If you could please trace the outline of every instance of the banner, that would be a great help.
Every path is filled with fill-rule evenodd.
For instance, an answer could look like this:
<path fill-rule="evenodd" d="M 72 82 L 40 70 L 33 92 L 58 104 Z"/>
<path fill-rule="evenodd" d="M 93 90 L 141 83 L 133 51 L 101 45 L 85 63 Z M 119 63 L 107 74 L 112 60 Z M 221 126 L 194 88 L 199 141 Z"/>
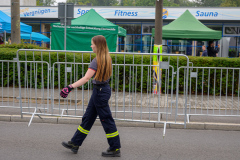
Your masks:
<path fill-rule="evenodd" d="M 154 78 L 153 85 L 153 93 L 156 94 L 157 94 L 160 89 L 160 94 L 161 92 L 161 87 L 162 86 L 158 86 L 158 85 L 160 81 L 161 80 L 159 76 L 159 71 L 161 76 L 161 71 L 163 70 L 159 70 L 159 62 L 160 64 L 162 60 L 162 56 L 156 55 L 154 55 L 153 58 L 153 65 L 157 65 L 158 66 L 153 66 L 153 80 Z M 162 45 L 154 45 L 153 53 L 158 53 L 162 54 Z M 158 87 L 159 87 L 160 87 L 159 89 Z"/>
<path fill-rule="evenodd" d="M 116 6 L 111 7 L 81 6 L 74 6 L 74 19 L 86 13 L 93 8 L 97 12 L 103 17 L 107 19 L 155 19 L 155 7 L 142 7 L 144 8 L 136 7 L 114 7 Z M 184 13 L 188 9 L 192 15 L 196 18 L 200 20 L 240 20 L 240 10 L 238 7 L 234 8 L 179 8 L 163 8 L 162 19 L 176 19 Z M 45 7 L 35 6 L 28 7 L 20 6 L 20 17 L 23 18 L 58 18 L 58 6 L 43 6 Z M 0 10 L 9 16 L 11 15 L 11 8 L 7 6 L 0 6 Z"/>

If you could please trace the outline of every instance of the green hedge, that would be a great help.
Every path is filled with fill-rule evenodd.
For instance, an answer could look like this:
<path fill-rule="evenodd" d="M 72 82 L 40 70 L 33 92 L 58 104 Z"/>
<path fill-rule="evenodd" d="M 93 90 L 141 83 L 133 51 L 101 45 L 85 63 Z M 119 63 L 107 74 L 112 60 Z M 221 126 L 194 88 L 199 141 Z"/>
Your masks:
<path fill-rule="evenodd" d="M 151 85 L 147 86 L 148 70 L 151 68 L 143 67 L 143 76 L 141 77 L 141 66 L 137 67 L 131 67 L 125 67 L 125 79 L 124 76 L 124 68 L 122 65 L 118 67 L 113 66 L 112 88 L 114 89 L 119 86 L 118 90 L 123 91 L 123 80 L 126 83 L 125 90 L 128 91 L 130 86 L 130 91 L 136 91 L 132 84 L 136 84 L 136 90 L 141 92 L 141 80 L 142 78 L 142 88 L 143 92 L 148 92 Z M 82 55 L 81 53 L 61 53 L 51 52 L 50 57 L 49 56 L 49 52 L 40 52 L 20 51 L 19 56 L 20 60 L 37 61 L 47 61 L 52 68 L 54 62 L 66 62 L 72 62 L 81 63 L 81 62 L 88 63 L 95 57 L 95 54 L 90 54 L 86 53 Z M 37 86 L 37 88 L 46 87 L 48 82 L 47 80 L 48 68 L 45 64 L 38 63 L 34 65 L 31 63 L 20 63 L 21 67 L 20 74 L 21 72 L 21 85 L 24 87 L 33 87 Z M 57 65 L 54 65 L 54 87 L 62 87 L 79 79 L 84 75 L 88 68 L 88 65 L 76 64 L 75 65 L 67 64 L 66 67 L 72 67 L 72 73 L 65 73 L 65 64 L 61 64 Z M 194 66 L 205 67 L 231 67 L 240 68 L 240 58 L 222 58 L 200 57 L 189 57 L 190 62 L 193 62 Z M 17 67 L 16 63 L 4 63 L 0 65 L 0 86 L 12 86 L 13 84 L 18 85 L 17 74 Z M 136 64 L 142 64 L 149 65 L 152 60 L 152 56 L 130 55 L 111 55 L 113 63 L 122 64 L 124 63 L 124 56 L 125 58 L 125 64 Z M 227 81 L 225 70 L 221 79 L 217 78 L 215 82 L 216 87 L 215 89 L 215 93 L 220 93 L 220 80 L 222 80 L 222 87 L 221 91 L 222 95 L 226 94 L 226 84 L 228 87 L 228 93 L 232 95 L 232 80 L 233 74 L 230 70 Z M 204 94 L 208 94 L 208 82 L 209 84 L 209 93 L 214 95 L 214 69 L 210 73 L 210 81 L 208 81 L 208 70 L 204 70 L 204 84 L 203 86 Z M 17 49 L 5 48 L 0 48 L 0 56 L 1 60 L 13 60 L 16 56 Z M 177 69 L 177 61 L 179 62 L 178 67 L 182 66 L 186 66 L 187 62 L 185 57 L 176 57 L 174 56 L 170 58 L 170 65 L 174 66 L 175 73 Z M 180 69 L 179 84 L 180 93 L 182 93 L 184 89 L 184 69 Z M 234 94 L 238 94 L 239 71 L 234 71 Z M 202 93 L 202 70 L 198 70 L 198 93 Z M 165 69 L 162 72 L 162 92 L 166 92 L 165 85 Z M 195 85 L 196 79 L 192 77 L 192 92 L 195 93 Z M 176 92 L 176 75 L 174 81 L 173 91 Z M 216 71 L 216 77 L 220 77 L 220 71 Z M 133 76 L 133 72 L 136 73 L 136 68 L 137 68 L 137 78 L 135 73 L 133 77 L 129 77 L 129 75 Z M 163 57 L 163 61 L 168 61 L 168 57 Z M 5 76 L 7 70 L 9 70 L 9 76 Z M 65 85 L 65 77 L 67 74 L 67 82 Z M 174 80 L 170 77 L 169 84 Z M 37 73 L 37 77 L 34 77 L 34 71 Z M 173 71 L 170 68 L 170 76 Z M 43 75 L 43 82 L 40 80 Z M 131 79 L 131 86 L 128 84 Z M 82 72 L 82 67 L 84 67 L 84 72 Z M 153 81 L 152 75 L 150 80 Z M 87 88 L 87 84 L 85 84 L 85 88 Z M 75 78 L 73 73 L 76 73 Z M 169 90 L 171 90 L 171 84 Z"/>
<path fill-rule="evenodd" d="M 41 47 L 37 45 L 33 44 L 23 43 L 18 44 L 12 43 L 14 44 L 5 44 L 7 45 L 2 44 L 0 45 L 0 49 L 8 48 L 17 49 L 48 49 L 45 47 Z"/>

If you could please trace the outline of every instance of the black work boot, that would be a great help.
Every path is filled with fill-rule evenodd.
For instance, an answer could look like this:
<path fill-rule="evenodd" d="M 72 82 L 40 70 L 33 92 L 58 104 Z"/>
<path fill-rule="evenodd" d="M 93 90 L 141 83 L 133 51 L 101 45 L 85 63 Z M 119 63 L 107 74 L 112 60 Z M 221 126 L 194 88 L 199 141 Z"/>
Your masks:
<path fill-rule="evenodd" d="M 102 151 L 102 156 L 105 157 L 121 157 L 120 149 L 112 150 L 111 151 L 108 147 L 107 151 L 103 152 Z"/>
<path fill-rule="evenodd" d="M 62 142 L 62 145 L 66 148 L 71 149 L 71 151 L 75 154 L 77 154 L 79 148 L 80 147 L 74 144 L 70 141 L 67 142 Z"/>

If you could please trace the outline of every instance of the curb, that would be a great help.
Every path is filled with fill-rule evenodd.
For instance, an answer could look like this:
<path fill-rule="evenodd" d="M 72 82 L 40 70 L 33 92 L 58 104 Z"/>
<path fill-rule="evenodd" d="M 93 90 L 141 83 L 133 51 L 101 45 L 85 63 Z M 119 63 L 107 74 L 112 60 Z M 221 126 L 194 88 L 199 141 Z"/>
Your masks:
<path fill-rule="evenodd" d="M 240 124 L 230 123 L 215 123 L 195 122 L 191 122 L 186 124 L 186 129 L 205 130 L 215 130 L 234 131 L 240 131 Z M 32 123 L 41 123 L 62 124 L 74 124 L 79 125 L 81 122 L 81 118 L 60 117 L 41 116 L 43 117 L 41 118 L 35 116 L 32 121 Z M 120 127 L 134 127 L 155 128 L 164 128 L 164 124 L 162 123 L 154 123 L 138 122 L 116 121 L 116 125 Z M 0 115 L 0 121 L 15 122 L 29 122 L 31 117 L 30 115 L 24 115 L 22 119 L 20 115 Z M 173 129 L 184 129 L 184 125 L 174 124 L 168 124 L 167 123 L 166 128 Z M 97 119 L 94 125 L 101 125 L 100 121 Z"/>

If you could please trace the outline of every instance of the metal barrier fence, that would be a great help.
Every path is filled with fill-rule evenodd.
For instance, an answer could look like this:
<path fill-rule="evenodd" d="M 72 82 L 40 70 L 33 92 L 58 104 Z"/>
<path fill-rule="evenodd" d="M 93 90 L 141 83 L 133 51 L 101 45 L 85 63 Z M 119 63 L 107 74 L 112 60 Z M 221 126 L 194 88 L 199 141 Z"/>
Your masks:
<path fill-rule="evenodd" d="M 83 86 L 73 90 L 66 99 L 61 98 L 59 94 L 63 87 L 74 82 L 84 76 L 89 64 L 95 56 L 95 54 L 88 52 L 41 50 L 28 50 L 22 49 L 17 52 L 17 58 L 11 61 L 0 61 L 2 64 L 2 107 L 13 107 L 19 106 L 22 115 L 27 114 L 32 115 L 29 124 L 30 125 L 32 120 L 35 115 L 39 116 L 43 115 L 67 117 L 82 117 L 85 111 L 92 92 L 92 85 L 90 81 Z M 158 75 L 160 80 L 157 82 L 158 88 L 158 94 L 153 94 L 153 71 L 152 58 L 155 54 L 135 53 L 116 52 L 111 53 L 113 68 L 113 74 L 111 78 L 110 84 L 112 88 L 112 95 L 109 102 L 113 116 L 117 120 L 157 123 L 164 123 L 164 133 L 165 135 L 166 124 L 175 124 L 186 125 L 186 115 L 182 116 L 178 114 L 178 106 L 180 105 L 186 113 L 187 101 L 188 101 L 186 96 L 180 101 L 178 96 L 179 80 L 185 77 L 177 71 L 180 65 L 178 59 L 175 66 L 170 65 L 173 57 L 183 57 L 187 65 L 183 67 L 189 68 L 189 62 L 188 57 L 184 55 L 168 54 L 161 54 L 165 59 L 158 66 L 160 69 Z M 6 73 L 11 80 L 7 80 L 7 85 L 3 83 Z M 7 90 L 13 90 L 12 101 L 10 95 L 12 94 Z M 4 67 L 11 65 L 5 72 Z M 188 83 L 188 77 L 186 77 L 185 83 Z M 3 98 L 7 98 L 6 102 L 3 102 Z M 186 89 L 188 91 L 188 84 Z"/>
<path fill-rule="evenodd" d="M 5 108 L 12 107 L 12 108 L 16 107 L 14 98 L 16 94 L 15 90 L 16 86 L 15 83 L 15 79 L 17 79 L 17 67 L 16 69 L 17 64 L 16 61 L 12 60 L 0 60 L 1 74 L 1 104 L 0 108 Z M 10 83 L 8 83 L 10 80 L 10 72 L 12 75 L 12 86 L 10 89 Z M 10 69 L 10 64 L 12 64 L 12 66 Z M 6 87 L 3 86 L 6 85 Z"/>
<path fill-rule="evenodd" d="M 164 58 L 162 63 L 156 66 L 162 69 L 158 74 L 160 81 L 158 81 L 158 93 L 154 95 L 153 91 L 154 75 L 153 71 L 152 58 L 155 54 L 133 53 L 117 52 L 112 54 L 113 72 L 110 83 L 112 90 L 112 95 L 109 103 L 114 118 L 118 120 L 157 123 L 164 123 L 164 135 L 166 124 L 181 124 L 186 126 L 186 122 L 190 122 L 190 116 L 199 117 L 207 116 L 210 117 L 216 116 L 229 117 L 235 117 L 234 124 L 239 116 L 240 68 L 211 67 L 193 67 L 193 63 L 189 62 L 188 58 L 184 55 L 168 54 L 162 54 Z M 61 51 L 35 50 L 18 50 L 17 57 L 12 60 L 0 60 L 0 81 L 1 99 L 0 108 L 13 108 L 12 113 L 28 114 L 32 115 L 29 125 L 35 115 L 39 116 L 43 115 L 67 117 L 82 117 L 85 111 L 92 92 L 92 86 L 90 81 L 82 87 L 73 90 L 65 100 L 58 95 L 63 87 L 83 77 L 91 61 L 96 56 L 91 52 Z M 173 56 L 182 58 L 187 61 L 186 66 L 181 66 L 178 58 L 174 60 Z"/>
<path fill-rule="evenodd" d="M 153 94 L 153 71 L 152 58 L 155 54 L 133 53 L 118 52 L 112 53 L 113 73 L 110 83 L 112 90 L 112 95 L 109 103 L 113 116 L 117 120 L 157 123 L 164 123 L 164 132 L 167 124 L 181 124 L 186 126 L 186 122 L 190 122 L 190 116 L 210 116 L 239 117 L 239 100 L 240 72 L 240 68 L 210 67 L 194 67 L 185 55 L 167 54 L 161 54 L 165 58 L 162 63 L 158 66 L 161 70 L 158 74 L 160 81 L 158 81 L 158 94 Z M 10 108 L 17 109 L 22 114 L 28 114 L 32 115 L 29 125 L 35 115 L 39 116 L 43 115 L 67 117 L 82 117 L 85 111 L 92 92 L 92 86 L 90 81 L 82 87 L 75 89 L 69 94 L 68 98 L 64 99 L 59 96 L 62 87 L 74 82 L 84 76 L 89 64 L 95 56 L 92 52 L 60 51 L 34 50 L 18 50 L 17 57 L 12 60 L 0 60 L 1 100 L 0 108 Z M 173 64 L 172 60 L 173 56 L 182 57 L 187 61 L 186 66 L 181 66 L 177 58 Z"/>
<path fill-rule="evenodd" d="M 90 52 L 65 51 L 31 50 L 26 50 L 22 49 L 17 52 L 17 57 L 12 60 L 0 60 L 1 66 L 1 75 L 2 103 L 1 107 L 19 108 L 21 111 L 21 115 L 26 114 L 31 114 L 30 125 L 34 116 L 39 116 L 43 115 L 67 117 L 82 117 L 85 111 L 91 95 L 92 85 L 90 81 L 82 87 L 73 90 L 66 99 L 61 98 L 59 94 L 63 86 L 70 84 L 83 77 L 91 61 L 96 56 Z M 157 54 L 131 53 L 116 52 L 112 54 L 113 74 L 110 83 L 112 90 L 112 95 L 109 102 L 113 116 L 117 120 L 157 123 L 164 123 L 164 133 L 165 135 L 166 124 L 177 124 L 186 125 L 186 116 L 178 116 L 178 105 L 183 104 L 183 111 L 187 106 L 187 96 L 180 102 L 178 99 L 179 77 L 184 79 L 183 75 L 179 75 L 177 69 L 179 65 L 179 61 L 175 66 L 170 65 L 171 57 L 183 57 L 186 61 L 186 68 L 190 67 L 188 57 L 184 55 L 168 54 L 162 54 L 161 56 L 166 57 L 164 61 L 159 64 L 159 69 L 158 75 L 160 80 L 157 82 L 158 88 L 158 94 L 153 94 L 153 76 L 153 72 L 152 57 Z M 188 76 L 185 83 L 188 84 Z M 177 79 L 174 78 L 177 73 Z M 173 94 L 175 92 L 178 94 Z"/>
<path fill-rule="evenodd" d="M 30 80 L 31 82 L 32 74 L 36 75 L 36 69 L 34 65 L 34 72 L 33 74 L 31 67 L 32 69 L 33 64 L 43 63 L 47 63 L 45 62 L 41 62 L 25 61 L 18 61 L 15 57 L 14 60 L 0 60 L 1 76 L 1 93 L 0 95 L 1 99 L 1 103 L 0 108 L 7 108 L 20 109 L 20 114 L 22 111 L 22 109 L 35 109 L 35 107 L 31 107 L 31 103 L 29 93 L 32 94 L 33 87 L 37 88 L 36 86 L 28 85 L 28 76 L 27 72 L 30 72 L 31 77 Z M 21 89 L 21 87 L 19 87 L 18 76 L 18 72 L 17 63 L 19 62 L 19 64 L 23 64 L 25 68 L 24 72 L 24 76 L 20 82 L 23 84 L 23 88 L 24 86 L 23 92 L 19 92 L 19 89 Z M 21 97 L 23 97 L 23 101 L 29 105 L 22 107 L 20 107 L 19 99 L 21 102 Z M 6 110 L 8 111 L 3 113 L 12 113 L 10 112 L 17 113 L 14 110 Z M 30 69 L 26 67 L 30 64 Z M 41 88 L 44 89 L 44 86 Z M 20 97 L 19 93 L 21 93 Z M 35 96 L 36 98 L 39 96 Z M 26 94 L 23 96 L 21 95 Z"/>
<path fill-rule="evenodd" d="M 189 80 L 189 86 L 190 84 L 188 98 L 187 122 L 191 121 L 190 120 L 190 116 L 217 116 L 240 117 L 239 112 L 239 106 L 240 76 L 240 68 L 214 67 L 189 67 L 190 71 Z M 187 69 L 184 67 L 180 67 L 185 73 Z"/>

